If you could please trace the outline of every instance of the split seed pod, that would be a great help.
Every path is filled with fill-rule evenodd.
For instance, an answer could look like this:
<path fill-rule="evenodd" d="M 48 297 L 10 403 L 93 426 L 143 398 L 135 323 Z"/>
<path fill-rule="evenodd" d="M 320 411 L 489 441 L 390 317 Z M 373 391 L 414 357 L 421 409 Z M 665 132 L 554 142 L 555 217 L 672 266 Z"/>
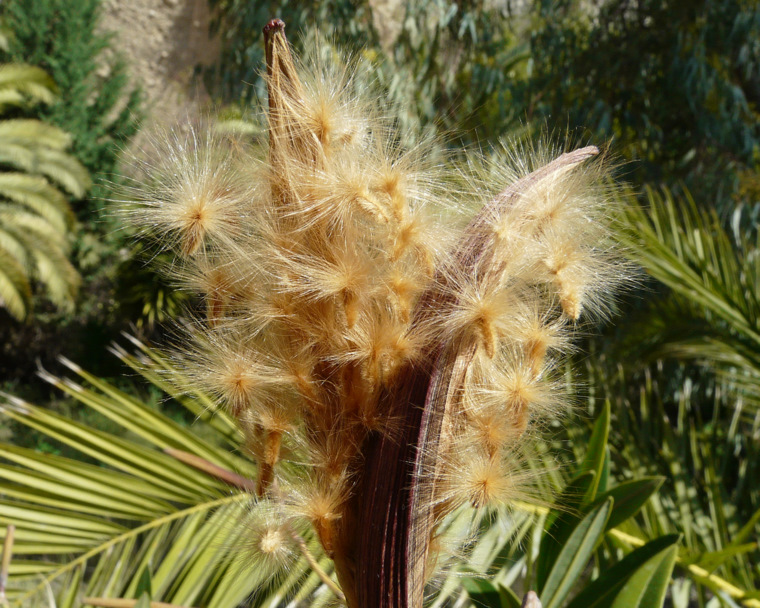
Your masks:
<path fill-rule="evenodd" d="M 610 198 L 596 147 L 587 147 L 550 158 L 519 159 L 529 170 L 502 171 L 502 180 L 444 175 L 440 167 L 425 167 L 425 151 L 403 151 L 373 99 L 364 99 L 352 85 L 350 68 L 299 65 L 293 58 L 279 19 L 266 26 L 269 144 L 265 151 L 233 149 L 220 137 L 197 135 L 171 140 L 155 193 L 144 192 L 143 226 L 177 251 L 176 273 L 204 302 L 205 316 L 190 325 L 186 352 L 179 357 L 186 374 L 240 422 L 247 451 L 260 467 L 256 492 L 262 504 L 279 504 L 250 530 L 255 542 L 277 564 L 290 556 L 283 531 L 308 523 L 331 559 L 350 608 L 420 608 L 436 556 L 441 521 L 456 509 L 504 505 L 521 494 L 521 449 L 533 420 L 560 409 L 553 372 L 583 311 L 603 311 L 607 294 L 624 279 L 623 268 L 608 242 L 605 217 Z M 441 220 L 441 208 L 482 205 L 463 230 Z"/>

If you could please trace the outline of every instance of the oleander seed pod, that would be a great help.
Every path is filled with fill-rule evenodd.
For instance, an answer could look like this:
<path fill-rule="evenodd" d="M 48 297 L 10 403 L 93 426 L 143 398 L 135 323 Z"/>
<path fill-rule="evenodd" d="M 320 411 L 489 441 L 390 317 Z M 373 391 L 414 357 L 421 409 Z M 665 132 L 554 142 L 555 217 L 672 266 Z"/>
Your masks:
<path fill-rule="evenodd" d="M 259 466 L 253 510 L 260 503 L 263 515 L 250 514 L 250 544 L 273 568 L 291 562 L 293 545 L 287 532 L 292 522 L 311 525 L 326 554 L 334 560 L 336 574 L 350 608 L 421 608 L 426 580 L 447 560 L 437 554 L 448 543 L 438 537 L 442 519 L 459 508 L 483 509 L 526 497 L 523 449 L 534 421 L 562 411 L 554 368 L 570 347 L 574 326 L 584 311 L 602 314 L 613 290 L 627 277 L 607 230 L 612 197 L 596 147 L 588 147 L 562 154 L 515 152 L 510 167 L 492 166 L 479 175 L 449 175 L 439 166 L 428 166 L 425 150 L 403 151 L 375 98 L 363 97 L 352 84 L 352 65 L 302 65 L 293 58 L 279 19 L 265 27 L 268 139 L 266 149 L 231 147 L 222 137 L 193 131 L 169 137 L 153 182 L 158 185 L 141 193 L 136 222 L 177 255 L 173 274 L 202 301 L 196 321 L 187 325 L 186 347 L 176 356 L 185 376 L 240 422 L 246 450 Z M 480 208 L 463 228 L 446 218 L 448 209 Z"/>

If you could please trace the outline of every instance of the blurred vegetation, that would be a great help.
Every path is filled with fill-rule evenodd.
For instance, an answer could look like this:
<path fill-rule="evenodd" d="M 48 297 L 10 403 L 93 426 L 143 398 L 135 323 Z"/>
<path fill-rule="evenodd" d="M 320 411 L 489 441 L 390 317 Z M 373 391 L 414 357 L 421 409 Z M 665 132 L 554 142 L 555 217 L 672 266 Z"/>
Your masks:
<path fill-rule="evenodd" d="M 0 307 L 17 320 L 24 320 L 32 311 L 32 283 L 40 283 L 48 299 L 58 307 L 71 312 L 81 279 L 67 256 L 70 244 L 69 231 L 73 223 L 73 215 L 61 187 L 73 196 L 83 196 L 91 183 L 86 169 L 66 152 L 71 140 L 64 131 L 41 121 L 22 117 L 6 118 L 5 114 L 11 112 L 17 115 L 38 103 L 52 103 L 57 90 L 50 76 L 35 66 L 9 63 L 0 66 Z"/>
<path fill-rule="evenodd" d="M 613 143 L 613 152 L 624 161 L 627 178 L 639 186 L 649 183 L 675 185 L 684 182 L 697 193 L 698 203 L 709 206 L 723 201 L 728 207 L 736 196 L 754 205 L 760 126 L 757 104 L 760 99 L 760 8 L 755 1 L 693 2 L 607 0 L 594 5 L 578 0 L 536 0 L 527 3 L 429 0 L 401 5 L 396 27 L 385 27 L 387 16 L 373 13 L 370 3 L 331 2 L 248 2 L 244 0 L 212 0 L 220 15 L 217 25 L 225 45 L 216 78 L 226 101 L 263 96 L 263 86 L 257 77 L 262 63 L 261 25 L 275 14 L 283 18 L 297 47 L 308 43 L 304 33 L 316 23 L 337 46 L 361 50 L 373 63 L 373 75 L 397 103 L 402 127 L 443 131 L 456 136 L 451 143 L 494 144 L 499 137 L 520 132 L 522 126 L 555 134 Z"/>
<path fill-rule="evenodd" d="M 1 8 L 5 27 L 10 32 L 8 54 L 11 59 L 40 67 L 48 72 L 61 92 L 54 102 L 38 110 L 39 117 L 71 134 L 73 153 L 93 176 L 95 187 L 88 198 L 75 207 L 78 217 L 91 231 L 108 218 L 100 212 L 104 207 L 113 182 L 118 182 L 120 152 L 137 132 L 143 115 L 141 90 L 130 82 L 127 63 L 112 43 L 112 37 L 98 29 L 101 10 L 101 0 L 36 0 L 32 2 L 21 0 L 5 0 Z"/>
<path fill-rule="evenodd" d="M 529 78 L 512 86 L 516 100 L 529 121 L 540 119 L 561 127 L 565 120 L 570 128 L 586 127 L 601 141 L 614 140 L 614 149 L 631 164 L 629 176 L 638 184 L 663 183 L 671 186 L 683 180 L 697 195 L 699 203 L 707 206 L 730 200 L 738 185 L 739 171 L 756 165 L 760 135 L 760 124 L 757 105 L 760 100 L 760 5 L 740 0 L 686 2 L 650 0 L 608 0 L 586 11 L 578 0 L 545 0 L 535 3 L 530 14 L 531 68 Z"/>
<path fill-rule="evenodd" d="M 252 100 L 264 100 L 262 26 L 275 15 L 286 21 L 290 38 L 299 49 L 314 52 L 314 23 L 333 45 L 359 53 L 372 67 L 363 75 L 392 96 L 394 117 L 408 144 L 428 135 L 487 149 L 502 137 L 525 138 L 543 134 L 610 145 L 633 189 L 620 229 L 633 258 L 645 268 L 636 294 L 620 302 L 616 326 L 588 342 L 567 376 L 584 381 L 577 418 L 552 428 L 552 456 L 543 453 L 541 462 L 559 461 L 547 481 L 560 492 L 584 454 L 603 401 L 611 402 L 607 473 L 619 482 L 657 475 L 666 478 L 639 513 L 619 529 L 631 537 L 606 538 L 594 554 L 589 571 L 594 579 L 641 543 L 669 534 L 682 535 L 669 598 L 674 607 L 758 606 L 760 495 L 755 481 L 760 473 L 760 354 L 758 236 L 760 181 L 760 5 L 748 0 L 713 2 L 536 0 L 526 3 L 432 0 L 401 4 L 399 14 L 381 15 L 374 4 L 341 0 L 322 2 L 210 0 L 223 47 L 220 62 L 207 80 L 243 138 L 262 135 L 247 109 Z M 0 92 L 4 120 L 0 126 L 1 177 L 20 168 L 2 131 L 11 120 L 42 119 L 70 134 L 73 153 L 94 177 L 91 197 L 73 204 L 81 225 L 73 240 L 77 263 L 85 281 L 77 314 L 61 315 L 43 303 L 35 323 L 20 325 L 0 311 L 0 379 L 15 392 L 28 394 L 37 356 L 49 367 L 62 351 L 99 376 L 116 376 L 123 370 L 103 357 L 104 346 L 131 320 L 147 329 L 182 314 L 185 298 L 154 279 L 136 254 L 117 255 L 124 242 L 110 231 L 99 197 L 107 197 L 111 181 L 119 182 L 118 152 L 135 132 L 142 110 L 139 90 L 127 83 L 126 66 L 109 37 L 96 31 L 99 0 L 5 0 L 0 11 L 10 31 L 5 59 L 45 68 L 58 87 L 37 71 L 44 102 L 31 112 L 18 106 L 36 94 Z M 159 406 L 157 389 L 150 389 L 150 408 L 133 400 L 134 382 L 95 386 L 107 396 L 74 392 L 70 383 L 54 381 L 72 396 L 55 404 L 67 417 L 5 404 L 18 426 L 47 415 L 46 429 L 17 434 L 13 440 L 67 457 L 77 452 L 138 477 L 154 509 L 95 523 L 83 515 L 71 515 L 64 533 L 27 540 L 30 554 L 49 553 L 47 562 L 14 561 L 15 575 L 59 571 L 48 542 L 68 553 L 109 545 L 99 569 L 114 567 L 121 555 L 135 555 L 134 568 L 118 571 L 120 593 L 136 593 L 151 550 L 168 560 L 183 544 L 229 532 L 206 525 L 217 521 L 201 505 L 214 503 L 226 490 L 214 481 L 186 488 L 182 477 L 194 474 L 144 446 L 186 445 L 245 470 L 247 462 L 220 449 L 231 431 L 220 414 L 197 424 L 202 441 L 185 427 L 193 417 L 171 401 Z M 485 521 L 480 542 L 464 569 L 493 574 L 494 588 L 511 587 L 524 568 L 533 568 L 538 549 L 532 532 L 543 528 L 546 513 Z M 236 601 L 233 565 L 224 561 L 212 586 L 199 588 L 221 556 L 206 551 L 168 571 L 148 568 L 155 589 L 171 589 L 174 597 Z M 121 357 L 191 408 L 189 397 L 166 384 L 157 369 L 169 364 L 145 349 L 140 361 L 120 350 Z M 262 598 L 301 588 L 300 597 L 310 597 L 319 582 L 300 561 L 292 577 L 266 588 Z M 12 511 L 10 495 L 29 504 L 28 491 L 51 504 L 61 496 L 4 480 L 0 510 Z M 482 602 L 491 589 L 457 580 L 444 582 L 441 602 L 470 593 Z M 108 498 L 110 490 L 101 468 L 83 466 L 85 489 Z M 10 462 L 45 463 L 44 457 L 3 445 L 3 471 L 16 470 Z M 57 461 L 34 478 L 55 484 L 80 464 Z M 78 200 L 83 196 L 55 175 L 39 170 L 36 177 L 56 183 Z M 157 496 L 173 483 L 181 495 L 169 508 Z M 75 399 L 84 399 L 112 420 L 86 414 Z M 126 520 L 159 523 L 131 536 Z M 63 573 L 79 582 L 85 562 L 79 561 Z M 110 443 L 124 449 L 116 460 L 103 458 Z M 89 448 L 70 446 L 79 431 L 86 433 Z M 158 407 L 169 408 L 178 426 L 161 418 Z M 139 417 L 133 424 L 121 412 L 126 403 Z M 71 511 L 90 504 L 83 498 L 69 500 Z M 0 216 L 0 232 L 15 229 L 5 215 Z M 31 145 L 29 136 L 19 136 L 18 146 Z M 90 592 L 104 591 L 91 581 Z"/>
<path fill-rule="evenodd" d="M 316 24 L 320 34 L 337 46 L 350 52 L 361 52 L 362 58 L 371 62 L 371 79 L 389 94 L 400 129 L 411 140 L 426 134 L 443 133 L 457 138 L 451 144 L 492 141 L 519 127 L 520 111 L 511 102 L 508 85 L 512 81 L 524 77 L 529 47 L 513 29 L 508 4 L 479 0 L 463 3 L 434 0 L 400 4 L 400 13 L 388 15 L 374 15 L 369 2 L 248 2 L 244 0 L 211 0 L 219 15 L 216 25 L 224 44 L 218 68 L 211 82 L 216 84 L 225 100 L 247 102 L 265 96 L 265 89 L 259 76 L 263 60 L 261 29 L 275 14 L 286 22 L 289 38 L 300 56 L 310 53 Z"/>
<path fill-rule="evenodd" d="M 70 142 L 69 151 L 89 172 L 93 183 L 87 190 L 63 184 L 68 192 L 73 214 L 68 210 L 71 232 L 65 248 L 70 261 L 66 263 L 70 277 L 82 276 L 81 286 L 75 301 L 73 291 L 68 291 L 68 308 L 63 312 L 42 302 L 35 304 L 36 317 L 33 324 L 22 325 L 5 318 L 0 319 L 0 376 L 31 390 L 36 386 L 33 374 L 37 358 L 49 364 L 63 351 L 93 363 L 96 370 L 105 372 L 109 369 L 98 367 L 103 344 L 114 338 L 131 321 L 121 314 L 114 294 L 129 237 L 122 231 L 109 207 L 114 186 L 123 181 L 119 160 L 120 152 L 137 132 L 142 115 L 142 94 L 139 88 L 129 82 L 128 66 L 114 46 L 112 37 L 99 29 L 101 0 L 70 2 L 63 0 L 9 0 L 0 6 L 6 45 L 1 54 L 7 61 L 20 62 L 46 72 L 56 93 L 47 102 L 26 110 L 24 115 L 52 125 L 60 140 Z M 59 254 L 58 265 L 63 268 L 64 257 Z M 50 246 L 57 242 L 50 233 Z"/>

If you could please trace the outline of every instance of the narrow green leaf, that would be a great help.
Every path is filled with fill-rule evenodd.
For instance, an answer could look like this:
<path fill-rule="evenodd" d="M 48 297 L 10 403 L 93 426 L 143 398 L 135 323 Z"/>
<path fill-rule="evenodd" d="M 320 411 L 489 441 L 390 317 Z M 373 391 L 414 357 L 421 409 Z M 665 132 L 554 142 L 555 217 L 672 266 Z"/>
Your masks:
<path fill-rule="evenodd" d="M 646 562 L 674 546 L 680 541 L 680 535 L 669 535 L 658 538 L 631 552 L 611 568 L 601 573 L 599 577 L 588 585 L 568 604 L 566 608 L 609 608 L 616 596 L 633 574 Z"/>
<path fill-rule="evenodd" d="M 462 585 L 467 592 L 469 597 L 477 608 L 502 608 L 502 604 L 501 595 L 496 587 L 487 580 L 475 578 L 466 578 L 462 580 Z"/>
<path fill-rule="evenodd" d="M 596 548 L 603 534 L 615 500 L 610 497 L 603 503 L 595 508 L 579 522 L 563 545 L 559 554 L 544 585 L 539 593 L 545 608 L 555 608 L 562 605 L 580 575 L 586 567 L 589 559 Z"/>
<path fill-rule="evenodd" d="M 19 464 L 45 473 L 57 479 L 117 500 L 140 503 L 144 494 L 154 497 L 163 498 L 166 494 L 151 484 L 126 474 L 81 462 L 70 458 L 49 454 L 45 454 L 7 444 L 0 444 L 0 455 Z M 169 504 L 162 503 L 167 509 Z"/>
<path fill-rule="evenodd" d="M 610 608 L 661 608 L 664 602 L 665 596 L 677 555 L 677 547 L 673 545 L 650 559 L 634 572 L 616 598 Z"/>
<path fill-rule="evenodd" d="M 221 466 L 232 466 L 227 452 L 199 439 L 196 435 L 181 426 L 160 412 L 148 408 L 145 404 L 114 387 L 110 384 L 90 374 L 69 360 L 63 358 L 62 362 L 93 386 L 104 393 L 107 398 L 102 398 L 93 391 L 85 390 L 73 395 L 84 401 L 82 394 L 88 395 L 87 405 L 160 448 L 173 447 L 182 449 L 198 455 Z"/>
<path fill-rule="evenodd" d="M 593 502 L 596 496 L 600 481 L 602 477 L 608 442 L 610 422 L 610 405 L 609 400 L 606 400 L 594 424 L 593 430 L 588 443 L 588 448 L 583 461 L 579 467 L 576 476 L 591 471 L 595 472 L 595 476 L 588 488 L 584 500 L 585 504 Z"/>
<path fill-rule="evenodd" d="M 151 598 L 147 592 L 144 592 L 139 598 L 136 604 L 135 604 L 134 608 L 150 608 Z"/>
<path fill-rule="evenodd" d="M 598 484 L 597 493 L 597 499 L 599 495 L 607 491 L 610 475 L 610 449 L 608 444 L 605 449 L 605 455 L 603 463 Z"/>
<path fill-rule="evenodd" d="M 64 585 L 62 596 L 58 604 L 58 608 L 74 608 L 77 602 L 77 597 L 82 578 L 83 569 L 81 566 L 76 568 L 65 586 Z"/>
<path fill-rule="evenodd" d="M 161 489 L 167 499 L 188 502 L 218 494 L 208 490 L 215 484 L 208 476 L 194 470 L 159 452 L 149 450 L 126 439 L 72 421 L 62 416 L 25 403 L 23 413 L 6 410 L 3 414 L 25 425 L 35 429 L 80 451 L 102 462 L 153 484 Z M 224 487 L 218 483 L 219 491 Z"/>
<path fill-rule="evenodd" d="M 502 601 L 502 608 L 521 608 L 521 601 L 517 595 L 509 588 L 502 585 L 498 585 L 499 592 L 501 593 Z"/>
<path fill-rule="evenodd" d="M 154 509 L 154 502 L 144 497 L 143 504 L 139 505 L 117 500 L 104 496 L 99 496 L 71 487 L 67 487 L 58 482 L 47 477 L 22 468 L 0 465 L 0 477 L 19 484 L 29 485 L 32 490 L 45 492 L 50 495 L 63 497 L 100 506 L 104 508 L 118 512 L 128 517 L 149 518 L 157 513 L 169 511 L 171 507 L 164 509 Z M 28 494 L 32 497 L 33 493 Z"/>
<path fill-rule="evenodd" d="M 707 552 L 699 556 L 696 564 L 708 571 L 712 572 L 733 557 L 753 551 L 758 548 L 758 543 L 754 542 L 741 545 L 731 545 L 724 549 L 719 551 Z"/>
<path fill-rule="evenodd" d="M 538 558 L 536 564 L 536 588 L 542 589 L 554 563 L 565 542 L 576 526 L 580 518 L 580 505 L 594 481 L 596 475 L 594 471 L 587 471 L 576 476 L 567 486 L 556 502 L 559 508 L 552 511 L 546 521 L 546 531 L 541 540 Z"/>
<path fill-rule="evenodd" d="M 598 504 L 610 497 L 614 499 L 614 506 L 607 525 L 607 530 L 615 528 L 637 513 L 652 495 L 657 491 L 664 481 L 665 477 L 645 477 L 621 483 L 603 494 L 596 500 Z"/>
<path fill-rule="evenodd" d="M 755 528 L 760 520 L 760 509 L 758 509 L 750 518 L 747 522 L 735 536 L 732 540 L 731 545 L 741 545 L 748 537 L 754 533 Z"/>
<path fill-rule="evenodd" d="M 40 507 L 31 507 L 25 504 L 0 500 L 0 519 L 6 519 L 10 521 L 27 521 L 23 526 L 28 528 L 32 525 L 37 525 L 39 529 L 60 530 L 64 534 L 93 538 L 108 534 L 122 533 L 126 527 L 98 518 L 63 512 L 59 510 Z"/>
<path fill-rule="evenodd" d="M 145 595 L 152 597 L 151 573 L 149 568 L 147 565 L 142 571 L 139 577 L 135 594 L 135 598 L 141 598 Z"/>

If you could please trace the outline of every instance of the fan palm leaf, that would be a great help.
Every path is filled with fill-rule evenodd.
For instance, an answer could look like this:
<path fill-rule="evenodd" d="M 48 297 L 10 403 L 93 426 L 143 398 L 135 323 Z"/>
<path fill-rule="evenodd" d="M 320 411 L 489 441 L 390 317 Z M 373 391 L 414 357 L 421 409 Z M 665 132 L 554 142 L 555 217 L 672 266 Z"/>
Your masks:
<path fill-rule="evenodd" d="M 18 262 L 13 255 L 8 252 L 3 243 L 3 234 L 0 230 L 0 306 L 6 308 L 11 315 L 17 318 L 23 318 L 29 308 L 31 300 L 31 290 L 24 266 Z"/>
<path fill-rule="evenodd" d="M 60 129 L 37 120 L 25 119 L 13 119 L 0 122 L 0 164 L 32 174 L 43 175 L 62 187 L 75 198 L 81 198 L 90 184 L 88 173 L 80 163 L 66 152 L 66 148 L 71 144 L 71 137 Z"/>
<path fill-rule="evenodd" d="M 16 206 L 6 204 L 0 206 L 0 275 L 6 284 L 14 286 L 13 293 L 9 290 L 0 295 L 8 310 L 18 318 L 23 318 L 29 309 L 31 291 L 29 277 L 33 277 L 45 286 L 47 295 L 54 304 L 64 309 L 70 308 L 74 301 L 80 280 L 77 271 L 65 255 L 68 246 L 65 233 L 56 225 L 43 216 Z M 0 184 L 4 175 L 0 174 Z M 21 298 L 20 305 L 15 304 Z"/>
<path fill-rule="evenodd" d="M 760 259 L 757 242 L 746 237 L 733 238 L 722 226 L 715 212 L 699 209 L 688 194 L 677 200 L 670 192 L 647 190 L 649 209 L 634 202 L 629 206 L 622 233 L 632 257 L 641 264 L 650 275 L 668 287 L 672 293 L 654 302 L 654 314 L 645 315 L 641 336 L 649 336 L 648 345 L 655 356 L 667 356 L 709 364 L 727 384 L 749 389 L 757 386 L 760 375 Z M 760 392 L 752 390 L 747 396 L 760 403 Z"/>
<path fill-rule="evenodd" d="M 0 65 L 0 112 L 10 107 L 18 107 L 38 102 L 51 103 L 55 98 L 57 88 L 54 81 L 45 71 L 38 67 L 19 63 Z"/>
<path fill-rule="evenodd" d="M 163 453 L 164 448 L 180 449 L 222 467 L 253 476 L 252 462 L 240 454 L 228 451 L 231 444 L 240 440 L 235 427 L 226 414 L 207 409 L 211 403 L 206 397 L 180 390 L 173 384 L 171 389 L 200 416 L 197 425 L 204 427 L 207 440 L 68 361 L 63 361 L 86 384 L 60 379 L 41 371 L 43 378 L 118 425 L 127 438 L 91 428 L 7 395 L 1 401 L 5 416 L 42 433 L 98 464 L 38 452 L 5 444 L 0 445 L 0 524 L 15 523 L 17 530 L 14 554 L 20 557 L 11 570 L 8 594 L 12 606 L 46 605 L 48 589 L 60 605 L 80 606 L 81 594 L 71 591 L 73 585 L 86 596 L 133 597 L 147 571 L 154 595 L 180 605 L 235 607 L 258 588 L 260 596 L 254 605 L 263 605 L 269 596 L 304 584 L 311 570 L 303 557 L 294 563 L 288 577 L 270 590 L 267 570 L 256 569 L 241 556 L 242 546 L 235 540 L 245 536 L 246 516 L 252 499 L 246 491 L 233 491 L 225 484 Z M 143 369 L 150 360 L 146 354 L 141 361 L 118 348 L 114 350 L 134 368 Z M 168 364 L 161 370 L 154 366 L 145 373 L 165 375 Z M 308 594 L 320 586 L 319 579 L 308 584 Z M 82 583 L 82 572 L 86 569 L 89 574 Z M 318 560 L 327 568 L 326 557 Z M 316 543 L 307 537 L 313 551 Z M 155 361 L 161 357 L 150 352 Z"/>
<path fill-rule="evenodd" d="M 7 592 L 12 607 L 56 606 L 74 608 L 82 605 L 84 597 L 137 598 L 148 583 L 152 598 L 183 606 L 222 608 L 307 605 L 316 608 L 335 605 L 335 595 L 312 568 L 314 562 L 326 575 L 331 573 L 330 561 L 307 531 L 302 531 L 313 561 L 297 554 L 278 578 L 263 563 L 249 561 L 249 547 L 239 542 L 251 537 L 250 516 L 257 506 L 249 491 L 229 485 L 167 453 L 167 449 L 178 450 L 249 479 L 255 476 L 254 464 L 238 447 L 242 438 L 234 422 L 205 395 L 190 387 L 167 358 L 132 339 L 140 352 L 135 356 L 116 346 L 112 349 L 125 363 L 162 388 L 197 417 L 192 428 L 185 427 L 69 361 L 61 359 L 78 380 L 60 378 L 41 371 L 42 377 L 82 405 L 109 419 L 117 430 L 108 433 L 7 395 L 0 397 L 2 414 L 79 454 L 75 457 L 44 453 L 8 444 L 0 444 L 0 527 L 13 523 L 18 531 Z M 461 578 L 488 575 L 495 585 L 510 586 L 527 571 L 533 574 L 548 510 L 534 507 L 484 518 L 466 558 L 440 584 L 433 606 L 470 606 Z M 695 545 L 690 560 L 679 559 L 679 570 L 716 592 L 728 590 L 739 600 L 747 594 L 733 583 L 745 580 L 739 568 L 748 550 L 740 537 L 736 547 L 715 542 Z M 644 519 L 613 529 L 598 551 L 597 560 L 617 560 L 620 549 L 626 553 L 659 535 L 658 524 L 668 530 L 673 503 L 657 494 Z M 546 473 L 545 484 L 565 486 L 569 467 L 556 468 L 555 451 L 543 445 L 531 464 Z M 472 532 L 472 511 L 463 508 L 445 521 L 446 536 L 461 546 Z M 695 512 L 699 526 L 691 526 L 703 535 L 705 511 Z M 612 450 L 613 466 L 622 461 L 619 446 Z M 588 439 L 582 425 L 567 433 Z M 732 578 L 720 578 L 711 572 L 717 567 Z M 734 532 L 734 520 L 729 517 L 726 529 Z M 566 454 L 568 464 L 576 458 Z"/>
<path fill-rule="evenodd" d="M 65 195 L 59 188 L 78 199 L 83 196 L 90 184 L 89 176 L 83 166 L 66 152 L 71 137 L 60 129 L 36 120 L 11 119 L 0 121 L 0 209 L 0 303 L 14 318 L 21 319 L 27 317 L 31 309 L 31 287 L 34 282 L 40 283 L 51 301 L 59 307 L 69 309 L 73 306 L 80 282 L 78 273 L 67 258 L 68 246 L 67 235 L 74 218 Z M 55 85 L 46 73 L 40 69 L 18 64 L 0 65 L 0 112 L 11 105 L 23 106 L 29 103 L 53 101 Z"/>

